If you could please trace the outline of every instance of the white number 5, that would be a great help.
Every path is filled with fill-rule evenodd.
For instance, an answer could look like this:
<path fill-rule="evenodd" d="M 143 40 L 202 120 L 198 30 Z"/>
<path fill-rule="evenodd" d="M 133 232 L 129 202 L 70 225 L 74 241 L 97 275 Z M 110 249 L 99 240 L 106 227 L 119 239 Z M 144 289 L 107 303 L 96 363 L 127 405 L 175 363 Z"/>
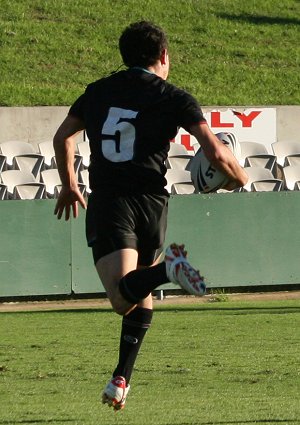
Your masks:
<path fill-rule="evenodd" d="M 113 162 L 124 162 L 132 159 L 134 151 L 135 133 L 135 128 L 133 122 L 139 112 L 115 107 L 110 107 L 107 118 L 102 127 L 102 151 L 105 158 Z"/>

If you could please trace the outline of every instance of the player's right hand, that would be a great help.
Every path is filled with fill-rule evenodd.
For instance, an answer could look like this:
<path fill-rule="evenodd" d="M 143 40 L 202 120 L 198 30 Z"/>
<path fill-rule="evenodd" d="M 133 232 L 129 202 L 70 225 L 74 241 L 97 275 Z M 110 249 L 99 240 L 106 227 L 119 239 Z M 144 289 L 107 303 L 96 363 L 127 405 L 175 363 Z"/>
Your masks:
<path fill-rule="evenodd" d="M 72 188 L 63 186 L 61 190 L 54 210 L 54 214 L 58 216 L 56 217 L 60 220 L 65 212 L 65 220 L 68 221 L 70 217 L 71 210 L 72 210 L 74 219 L 78 217 L 78 203 L 85 209 L 87 208 L 85 200 L 78 187 Z"/>

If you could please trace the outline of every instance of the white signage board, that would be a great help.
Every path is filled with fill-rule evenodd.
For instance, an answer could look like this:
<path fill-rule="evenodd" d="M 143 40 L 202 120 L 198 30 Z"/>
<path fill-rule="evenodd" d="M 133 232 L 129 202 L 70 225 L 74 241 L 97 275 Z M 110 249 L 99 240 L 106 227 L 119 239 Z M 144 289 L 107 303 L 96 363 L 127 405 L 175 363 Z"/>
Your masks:
<path fill-rule="evenodd" d="M 269 153 L 273 154 L 271 144 L 277 141 L 276 126 L 276 108 L 251 108 L 243 110 L 239 109 L 230 109 L 225 110 L 213 110 L 208 112 L 204 112 L 204 116 L 208 124 L 214 133 L 223 132 L 230 132 L 234 133 L 240 142 L 247 141 L 251 141 L 261 143 L 265 145 Z M 185 145 L 189 152 L 193 152 L 197 150 L 199 146 L 197 140 L 183 129 L 181 127 L 174 141 Z"/>

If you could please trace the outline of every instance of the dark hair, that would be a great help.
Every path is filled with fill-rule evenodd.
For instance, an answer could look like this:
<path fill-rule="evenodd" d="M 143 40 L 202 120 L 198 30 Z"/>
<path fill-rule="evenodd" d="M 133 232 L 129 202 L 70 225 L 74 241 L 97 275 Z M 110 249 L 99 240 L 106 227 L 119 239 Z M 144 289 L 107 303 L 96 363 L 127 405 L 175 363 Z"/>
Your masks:
<path fill-rule="evenodd" d="M 166 49 L 168 44 L 166 36 L 163 30 L 159 27 L 148 21 L 141 21 L 129 25 L 122 33 L 119 40 L 119 48 L 124 64 L 129 67 L 139 66 L 146 67 L 153 65 L 159 60 L 164 49 Z"/>

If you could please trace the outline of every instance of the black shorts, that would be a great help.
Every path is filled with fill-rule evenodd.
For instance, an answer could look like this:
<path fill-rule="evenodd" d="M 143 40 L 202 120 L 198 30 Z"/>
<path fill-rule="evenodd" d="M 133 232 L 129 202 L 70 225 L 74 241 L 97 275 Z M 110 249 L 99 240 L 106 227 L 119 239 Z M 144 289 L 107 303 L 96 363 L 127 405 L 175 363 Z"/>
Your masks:
<path fill-rule="evenodd" d="M 168 197 L 163 195 L 138 194 L 126 196 L 114 196 L 105 195 L 94 192 L 89 197 L 86 218 L 86 231 L 87 243 L 93 250 L 94 261 L 95 263 L 102 257 L 117 250 L 128 248 L 132 248 L 138 251 L 138 265 L 150 266 L 156 260 L 162 251 L 162 247 L 164 242 L 167 224 L 168 202 Z"/>

